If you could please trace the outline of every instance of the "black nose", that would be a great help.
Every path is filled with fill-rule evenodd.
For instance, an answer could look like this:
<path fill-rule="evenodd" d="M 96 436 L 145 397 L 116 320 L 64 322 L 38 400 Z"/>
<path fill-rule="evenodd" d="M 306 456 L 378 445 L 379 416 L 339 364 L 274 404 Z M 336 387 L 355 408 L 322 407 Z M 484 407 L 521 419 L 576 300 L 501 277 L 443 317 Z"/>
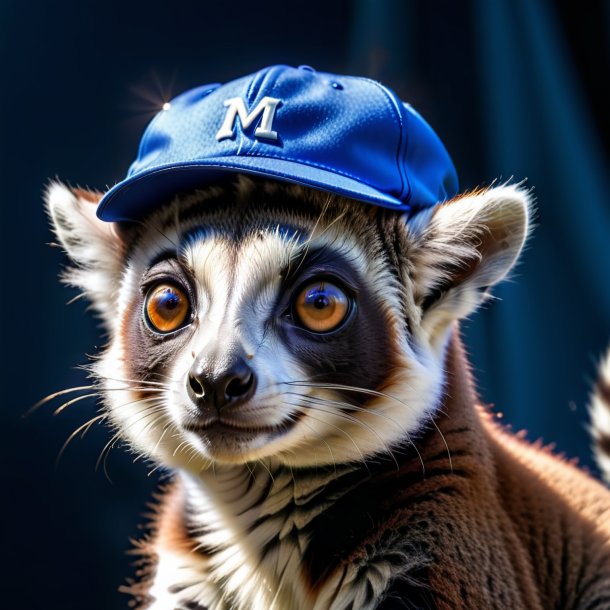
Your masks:
<path fill-rule="evenodd" d="M 227 406 L 246 401 L 254 394 L 256 382 L 255 375 L 251 368 L 241 356 L 235 356 L 223 361 L 220 365 L 212 361 L 204 359 L 197 359 L 189 371 L 187 382 L 187 392 L 195 404 L 201 409 L 213 407 L 221 409 Z"/>

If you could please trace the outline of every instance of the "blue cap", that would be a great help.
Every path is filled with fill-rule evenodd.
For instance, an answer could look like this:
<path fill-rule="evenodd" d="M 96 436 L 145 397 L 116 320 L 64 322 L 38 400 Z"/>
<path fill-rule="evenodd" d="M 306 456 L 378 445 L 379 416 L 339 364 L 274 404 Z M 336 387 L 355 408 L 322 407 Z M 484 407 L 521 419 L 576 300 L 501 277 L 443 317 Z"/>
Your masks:
<path fill-rule="evenodd" d="M 405 211 L 430 206 L 454 196 L 459 188 L 455 168 L 442 142 L 420 115 L 388 88 L 370 79 L 317 72 L 308 67 L 295 68 L 278 64 L 222 85 L 214 84 L 191 89 L 171 101 L 149 124 L 141 141 L 137 159 L 131 166 L 125 179 L 110 189 L 102 199 L 97 211 L 98 217 L 106 221 L 138 219 L 180 192 L 210 184 L 228 173 L 252 174 L 309 186 L 385 207 Z"/>

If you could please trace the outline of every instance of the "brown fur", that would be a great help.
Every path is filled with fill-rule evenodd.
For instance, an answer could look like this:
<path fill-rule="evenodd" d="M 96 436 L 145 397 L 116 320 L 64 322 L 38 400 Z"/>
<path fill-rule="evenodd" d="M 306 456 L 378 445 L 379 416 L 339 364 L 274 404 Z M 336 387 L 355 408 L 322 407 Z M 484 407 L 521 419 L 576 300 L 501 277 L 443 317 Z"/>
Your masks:
<path fill-rule="evenodd" d="M 590 607 L 610 608 L 610 493 L 598 483 L 570 464 L 505 432 L 479 407 L 471 408 L 475 401 L 470 374 L 459 342 L 455 338 L 448 354 L 449 385 L 445 407 L 448 417 L 440 427 L 447 429 L 446 424 L 468 426 L 471 430 L 460 434 L 460 443 L 449 444 L 454 452 L 461 444 L 469 453 L 467 460 L 478 457 L 477 475 L 469 477 L 464 486 L 465 503 L 449 503 L 441 514 L 463 532 L 461 536 L 452 536 L 437 547 L 443 550 L 442 561 L 453 575 L 450 581 L 437 581 L 437 585 L 449 599 L 447 605 L 439 604 L 439 608 L 509 607 L 514 608 L 586 608 L 599 596 L 599 604 Z M 460 467 L 463 458 L 453 459 L 453 469 Z M 442 579 L 442 571 L 435 576 Z M 459 560 L 469 550 L 469 555 Z"/>
<path fill-rule="evenodd" d="M 155 503 L 150 505 L 151 511 L 147 516 L 149 520 L 147 526 L 148 534 L 141 539 L 133 541 L 133 549 L 129 552 L 137 557 L 135 578 L 129 579 L 126 585 L 119 588 L 121 592 L 131 596 L 130 607 L 136 607 L 140 609 L 148 607 L 154 600 L 149 594 L 149 590 L 153 583 L 159 554 L 170 549 L 174 552 L 188 556 L 191 563 L 196 562 L 200 557 L 195 540 L 190 537 L 185 519 L 185 493 L 181 486 L 174 481 L 163 486 L 155 496 Z"/>
<path fill-rule="evenodd" d="M 440 432 L 432 431 L 417 445 L 427 472 L 416 455 L 408 456 L 396 467 L 379 471 L 357 492 L 359 497 L 373 494 L 382 511 L 371 515 L 371 526 L 322 579 L 341 569 L 344 562 L 366 562 L 381 539 L 395 532 L 409 539 L 409 546 L 419 555 L 421 588 L 398 582 L 390 584 L 390 592 L 379 608 L 391 608 L 392 598 L 415 599 L 438 610 L 507 609 L 539 610 L 552 608 L 597 609 L 610 608 L 610 492 L 573 465 L 552 455 L 549 451 L 505 432 L 477 402 L 469 368 L 456 330 L 449 346 L 446 361 L 448 376 L 443 407 L 436 421 Z M 145 554 L 154 548 L 179 550 L 190 553 L 194 561 L 205 561 L 199 552 L 188 545 L 185 523 L 181 523 L 183 492 L 176 484 L 159 509 L 156 538 L 150 546 L 141 549 Z M 310 584 L 314 590 L 320 585 L 320 575 Z M 396 491 L 390 495 L 381 494 L 386 486 Z"/>

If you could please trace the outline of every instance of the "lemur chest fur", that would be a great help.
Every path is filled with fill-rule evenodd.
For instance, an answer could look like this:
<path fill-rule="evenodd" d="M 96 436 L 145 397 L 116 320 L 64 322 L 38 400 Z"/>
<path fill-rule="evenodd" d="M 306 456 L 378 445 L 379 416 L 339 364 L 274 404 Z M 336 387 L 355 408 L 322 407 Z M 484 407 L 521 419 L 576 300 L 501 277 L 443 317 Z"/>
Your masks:
<path fill-rule="evenodd" d="M 369 607 L 385 589 L 391 572 L 378 565 L 370 583 L 362 559 L 356 558 L 361 540 L 375 524 L 370 514 L 368 527 L 355 529 L 341 518 L 346 509 L 345 502 L 360 504 L 362 488 L 370 481 L 372 474 L 358 465 L 300 472 L 280 467 L 270 468 L 255 464 L 248 468 L 237 466 L 222 468 L 197 478 L 183 476 L 172 493 L 178 495 L 175 516 L 182 521 L 182 532 L 189 540 L 190 556 L 181 551 L 175 540 L 160 550 L 153 592 L 158 589 L 156 597 L 165 599 L 164 583 L 182 580 L 184 586 L 174 590 L 177 605 L 196 599 L 204 608 L 297 609 L 345 607 L 357 597 L 361 597 L 358 607 Z M 328 540 L 342 538 L 342 544 L 334 545 L 334 552 L 328 554 Z M 162 546 L 165 537 L 159 537 Z"/>

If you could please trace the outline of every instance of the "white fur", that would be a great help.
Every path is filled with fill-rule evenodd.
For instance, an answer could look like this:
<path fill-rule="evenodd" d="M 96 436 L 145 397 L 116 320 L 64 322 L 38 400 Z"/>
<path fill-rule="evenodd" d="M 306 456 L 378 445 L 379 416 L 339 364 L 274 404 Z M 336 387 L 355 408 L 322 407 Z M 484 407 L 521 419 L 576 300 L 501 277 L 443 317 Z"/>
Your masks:
<path fill-rule="evenodd" d="M 151 594 L 157 598 L 152 610 L 176 607 L 179 599 L 193 599 L 210 610 L 316 610 L 339 610 L 353 603 L 353 607 L 366 610 L 370 607 L 363 602 L 369 582 L 375 592 L 375 601 L 382 595 L 390 579 L 397 576 L 395 569 L 388 562 L 371 556 L 366 565 L 353 565 L 338 571 L 313 595 L 309 590 L 300 557 L 300 548 L 308 544 L 306 539 L 297 545 L 283 534 L 292 531 L 291 517 L 286 521 L 274 517 L 289 501 L 312 492 L 308 489 L 292 488 L 297 482 L 285 473 L 274 481 L 271 492 L 260 504 L 261 494 L 269 482 L 270 473 L 260 466 L 248 473 L 236 466 L 224 466 L 211 473 L 202 474 L 201 478 L 183 477 L 191 503 L 200 521 L 209 532 L 199 537 L 202 547 L 219 549 L 210 565 L 204 562 L 185 564 L 185 556 L 170 549 L 160 552 L 161 558 Z M 256 551 L 278 533 L 283 542 L 261 562 Z M 337 475 L 330 470 L 311 482 L 314 492 Z M 271 517 L 251 532 L 252 524 L 266 513 Z M 297 525 L 300 529 L 317 514 L 305 514 Z M 181 583 L 185 588 L 179 593 L 169 593 L 171 585 Z M 403 570 L 407 572 L 414 558 L 405 557 Z M 248 491 L 248 477 L 253 475 L 255 482 Z M 219 594 L 221 580 L 225 588 L 225 596 Z M 227 606 L 229 594 L 233 605 Z"/>

